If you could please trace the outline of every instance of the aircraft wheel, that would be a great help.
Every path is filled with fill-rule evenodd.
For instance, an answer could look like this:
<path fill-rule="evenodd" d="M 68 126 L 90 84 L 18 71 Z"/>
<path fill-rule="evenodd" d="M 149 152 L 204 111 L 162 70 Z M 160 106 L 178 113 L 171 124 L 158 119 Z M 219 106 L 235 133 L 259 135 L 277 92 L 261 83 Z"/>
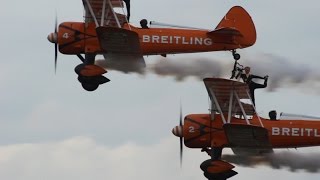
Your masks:
<path fill-rule="evenodd" d="M 240 54 L 236 53 L 234 53 L 233 56 L 235 60 L 239 60 L 240 58 Z"/>
<path fill-rule="evenodd" d="M 99 86 L 99 84 L 91 83 L 81 83 L 83 88 L 88 91 L 95 91 Z"/>

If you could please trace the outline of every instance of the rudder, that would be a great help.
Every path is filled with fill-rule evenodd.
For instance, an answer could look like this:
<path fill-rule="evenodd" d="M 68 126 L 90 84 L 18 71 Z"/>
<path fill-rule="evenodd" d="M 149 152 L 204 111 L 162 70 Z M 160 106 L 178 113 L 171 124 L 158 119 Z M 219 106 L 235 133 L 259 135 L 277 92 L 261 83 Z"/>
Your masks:
<path fill-rule="evenodd" d="M 251 46 L 256 42 L 256 29 L 251 17 L 245 9 L 240 6 L 233 6 L 227 13 L 220 22 L 214 30 L 226 28 L 231 28 L 237 30 L 241 33 L 242 36 L 235 36 L 234 42 L 238 44 L 239 44 L 240 48 L 243 48 Z"/>

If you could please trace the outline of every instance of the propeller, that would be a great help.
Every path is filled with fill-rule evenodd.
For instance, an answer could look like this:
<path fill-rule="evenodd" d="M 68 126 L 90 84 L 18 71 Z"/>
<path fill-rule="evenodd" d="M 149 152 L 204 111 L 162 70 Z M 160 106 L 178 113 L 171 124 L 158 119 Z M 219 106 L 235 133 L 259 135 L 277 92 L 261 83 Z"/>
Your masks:
<path fill-rule="evenodd" d="M 55 60 L 54 58 L 55 71 L 56 73 L 57 65 L 58 49 L 58 36 L 57 21 L 57 14 L 55 17 L 55 23 L 54 32 L 49 34 L 47 38 L 49 42 L 50 41 L 52 43 L 54 43 L 55 51 Z"/>
<path fill-rule="evenodd" d="M 56 74 L 57 64 L 58 50 L 58 46 L 57 39 L 55 43 L 54 42 L 55 46 L 55 58 L 54 62 L 55 68 L 55 72 Z M 54 33 L 56 36 L 56 40 L 58 35 L 57 28 L 57 14 L 55 17 L 55 28 Z"/>
<path fill-rule="evenodd" d="M 182 167 L 183 151 L 183 125 L 182 123 L 183 119 L 182 114 L 182 110 L 181 101 L 180 103 L 180 113 L 179 122 L 179 126 L 175 126 L 172 130 L 172 133 L 176 136 L 180 138 L 180 167 Z"/>
<path fill-rule="evenodd" d="M 183 152 L 183 136 L 180 136 L 180 167 L 182 167 Z M 182 118 L 182 106 L 180 101 L 180 112 L 179 125 L 181 128 L 183 132 L 183 128 L 181 127 L 183 127 L 182 120 L 183 116 Z"/>

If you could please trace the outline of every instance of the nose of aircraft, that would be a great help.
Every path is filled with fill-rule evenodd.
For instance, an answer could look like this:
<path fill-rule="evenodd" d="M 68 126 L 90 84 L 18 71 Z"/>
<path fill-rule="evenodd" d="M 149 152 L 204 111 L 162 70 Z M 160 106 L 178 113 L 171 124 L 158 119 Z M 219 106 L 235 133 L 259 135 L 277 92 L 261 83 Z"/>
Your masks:
<path fill-rule="evenodd" d="M 57 43 L 57 33 L 50 33 L 47 37 L 48 41 L 50 41 L 52 43 Z"/>
<path fill-rule="evenodd" d="M 179 137 L 183 137 L 183 126 L 175 126 L 172 130 L 172 132 L 175 136 Z"/>

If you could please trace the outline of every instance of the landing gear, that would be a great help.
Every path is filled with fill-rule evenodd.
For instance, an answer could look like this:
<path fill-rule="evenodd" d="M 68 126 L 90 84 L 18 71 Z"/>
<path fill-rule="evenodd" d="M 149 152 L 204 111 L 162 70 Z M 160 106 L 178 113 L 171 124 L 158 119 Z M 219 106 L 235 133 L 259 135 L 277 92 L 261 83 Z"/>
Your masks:
<path fill-rule="evenodd" d="M 103 74 L 107 72 L 107 71 L 100 67 L 96 65 L 94 65 L 95 58 L 95 54 L 86 54 L 84 59 L 80 54 L 77 55 L 79 58 L 83 63 L 75 67 L 75 71 L 78 75 L 78 80 L 81 84 L 84 89 L 88 91 L 95 91 L 99 86 L 100 85 L 110 81 L 109 79 L 101 75 Z"/>
<path fill-rule="evenodd" d="M 99 84 L 84 83 L 81 83 L 82 86 L 85 90 L 90 91 L 95 91 L 99 86 Z"/>
<path fill-rule="evenodd" d="M 240 59 L 241 56 L 239 56 L 241 55 L 237 53 L 236 50 L 232 50 L 232 54 L 235 61 L 236 59 L 236 61 Z"/>
<path fill-rule="evenodd" d="M 239 173 L 232 170 L 234 167 L 233 165 L 221 160 L 222 148 L 210 148 L 212 149 L 207 149 L 211 151 L 211 159 L 209 159 L 203 162 L 200 166 L 201 170 L 204 172 L 204 176 L 209 180 L 225 180 Z"/>

